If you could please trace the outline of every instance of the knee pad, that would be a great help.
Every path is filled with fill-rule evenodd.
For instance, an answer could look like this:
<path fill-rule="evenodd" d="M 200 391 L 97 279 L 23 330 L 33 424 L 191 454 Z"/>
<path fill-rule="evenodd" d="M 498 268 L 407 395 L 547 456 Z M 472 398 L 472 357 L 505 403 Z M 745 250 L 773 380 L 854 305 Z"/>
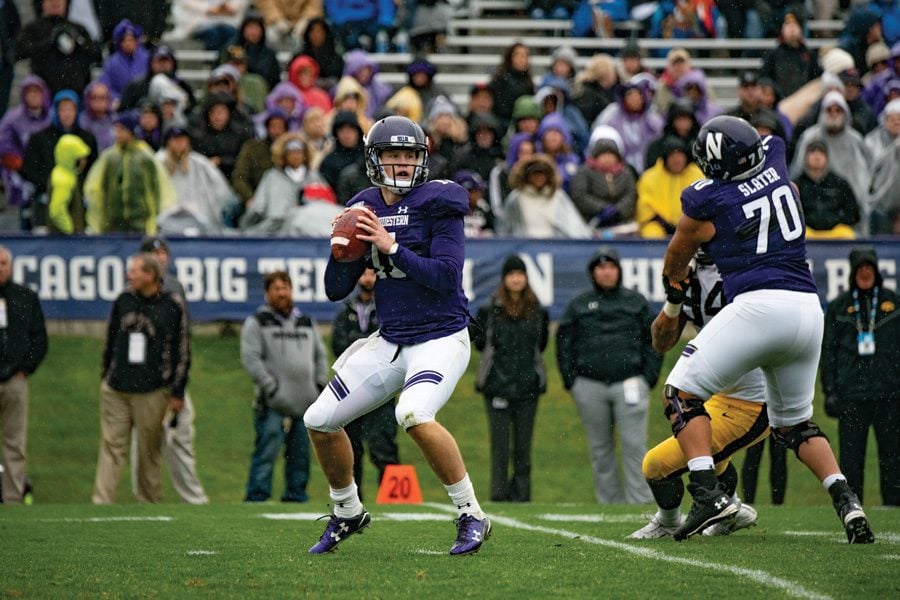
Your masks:
<path fill-rule="evenodd" d="M 435 412 L 431 410 L 426 406 L 418 405 L 412 402 L 406 401 L 401 397 L 395 408 L 395 417 L 398 424 L 405 431 L 417 425 L 435 420 Z"/>
<path fill-rule="evenodd" d="M 341 428 L 328 424 L 330 416 L 329 412 L 326 408 L 325 403 L 321 402 L 314 402 L 305 412 L 303 416 L 303 422 L 305 427 L 312 430 L 329 433 L 337 431 Z"/>
<path fill-rule="evenodd" d="M 666 418 L 671 421 L 671 415 L 676 414 L 676 419 L 672 426 L 673 435 L 677 437 L 678 433 L 684 428 L 691 419 L 699 417 L 703 417 L 710 418 L 704 406 L 704 402 L 700 399 L 695 397 L 686 398 L 682 398 L 680 390 L 671 385 L 666 384 L 664 388 L 664 395 L 667 401 L 667 405 L 664 411 Z"/>
<path fill-rule="evenodd" d="M 817 437 L 823 437 L 827 442 L 828 438 L 822 430 L 811 419 L 791 426 L 781 433 L 777 428 L 772 427 L 772 435 L 776 440 L 795 452 L 795 455 L 799 456 L 798 450 L 801 445 L 808 440 Z"/>

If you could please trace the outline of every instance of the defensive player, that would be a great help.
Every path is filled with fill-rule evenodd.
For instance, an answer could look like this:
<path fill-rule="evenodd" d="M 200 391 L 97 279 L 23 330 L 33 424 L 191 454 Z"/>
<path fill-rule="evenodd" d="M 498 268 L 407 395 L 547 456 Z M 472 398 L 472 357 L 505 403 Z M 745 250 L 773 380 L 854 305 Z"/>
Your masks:
<path fill-rule="evenodd" d="M 352 263 L 339 263 L 330 257 L 325 274 L 326 294 L 333 302 L 345 298 L 355 287 L 359 277 L 367 266 L 374 269 L 378 277 L 375 289 L 380 330 L 350 346 L 335 363 L 335 377 L 305 414 L 304 420 L 330 489 L 335 509 L 320 540 L 308 552 L 315 554 L 330 552 L 349 535 L 361 531 L 371 520 L 357 496 L 350 441 L 342 428 L 345 424 L 385 403 L 399 392 L 395 414 L 398 422 L 415 441 L 458 509 L 457 536 L 449 554 L 456 555 L 475 553 L 490 534 L 491 524 L 480 508 L 453 435 L 435 420 L 436 413 L 447 401 L 468 364 L 470 355 L 467 303 L 461 285 L 464 260 L 464 216 L 468 213 L 469 194 L 456 183 L 440 180 L 428 182 L 428 149 L 426 136 L 419 126 L 405 117 L 391 116 L 374 123 L 365 140 L 365 159 L 368 176 L 375 186 L 358 193 L 347 205 L 365 204 L 358 224 L 369 233 L 358 238 L 372 243 L 370 255 Z"/>
<path fill-rule="evenodd" d="M 812 421 L 814 389 L 823 331 L 823 314 L 815 284 L 806 261 L 805 226 L 796 192 L 787 175 L 784 141 L 773 135 L 762 140 L 754 128 L 741 118 L 721 116 L 706 122 L 693 145 L 693 156 L 708 179 L 697 181 L 682 192 L 682 215 L 664 256 L 663 278 L 667 299 L 664 311 L 675 317 L 683 304 L 690 260 L 701 246 L 717 265 L 723 280 L 726 305 L 686 347 L 666 381 L 665 396 L 676 416 L 672 429 L 687 460 L 693 505 L 689 514 L 673 536 L 680 541 L 738 512 L 738 508 L 716 477 L 711 448 L 711 426 L 704 402 L 754 368 L 761 367 L 767 382 L 767 410 L 772 431 L 817 476 L 831 496 L 850 543 L 872 543 L 874 539 L 866 515 L 839 468 L 824 432 Z"/>
<path fill-rule="evenodd" d="M 754 369 L 742 377 L 731 387 L 711 396 L 704 406 L 709 414 L 712 434 L 712 452 L 716 473 L 726 491 L 740 508 L 735 515 L 703 530 L 704 535 L 727 535 L 737 530 L 753 526 L 757 520 L 757 513 L 750 504 L 742 503 L 736 494 L 738 474 L 730 459 L 738 451 L 753 445 L 769 435 L 768 417 L 765 408 L 765 381 L 761 369 Z M 648 524 L 627 537 L 634 539 L 652 539 L 672 536 L 681 523 L 680 507 L 684 492 L 682 476 L 687 470 L 687 462 L 674 435 L 648 451 L 644 458 L 642 468 L 658 507 Z M 697 254 L 686 301 L 678 315 L 671 317 L 661 311 L 651 326 L 653 346 L 657 352 L 665 353 L 675 345 L 689 320 L 699 329 L 713 316 L 720 311 L 724 303 L 721 279 L 715 266 L 709 257 L 701 252 Z"/>

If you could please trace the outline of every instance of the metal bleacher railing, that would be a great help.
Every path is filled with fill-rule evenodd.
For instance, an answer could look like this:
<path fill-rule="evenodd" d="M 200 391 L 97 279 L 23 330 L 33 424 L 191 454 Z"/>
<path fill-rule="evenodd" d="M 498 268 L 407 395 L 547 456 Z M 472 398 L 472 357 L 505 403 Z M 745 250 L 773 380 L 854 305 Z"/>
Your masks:
<path fill-rule="evenodd" d="M 449 23 L 444 52 L 426 56 L 439 69 L 434 81 L 449 92 L 457 106 L 466 107 L 469 89 L 473 84 L 487 81 L 500 61 L 500 52 L 515 41 L 525 43 L 532 51 L 531 62 L 538 81 L 550 66 L 550 52 L 564 43 L 582 54 L 576 58 L 576 66 L 582 68 L 594 52 L 618 52 L 628 40 L 642 30 L 639 22 L 616 23 L 617 37 L 605 38 L 576 38 L 569 35 L 572 25 L 571 21 L 558 19 L 536 20 L 520 16 L 524 10 L 524 0 L 494 0 L 482 2 L 472 1 L 457 10 L 455 16 Z M 714 95 L 723 103 L 735 101 L 738 74 L 744 70 L 760 68 L 762 52 L 777 45 L 776 39 L 689 39 L 677 40 L 634 37 L 639 46 L 646 51 L 683 47 L 697 55 L 691 62 L 709 73 L 708 83 Z M 181 67 L 179 74 L 193 86 L 201 87 L 208 76 L 210 67 L 217 58 L 215 53 L 181 46 L 175 50 Z M 414 57 L 408 53 L 386 53 L 372 55 L 381 68 L 379 77 L 387 83 L 397 86 L 407 83 L 405 68 Z M 816 50 L 836 43 L 835 37 L 844 27 L 840 20 L 808 21 L 809 29 L 823 35 L 806 40 L 809 47 Z M 645 67 L 659 71 L 665 67 L 665 58 L 649 57 L 643 60 Z M 278 58 L 283 66 L 290 60 L 291 52 L 279 51 Z M 739 51 L 746 56 L 732 57 L 733 51 Z"/>

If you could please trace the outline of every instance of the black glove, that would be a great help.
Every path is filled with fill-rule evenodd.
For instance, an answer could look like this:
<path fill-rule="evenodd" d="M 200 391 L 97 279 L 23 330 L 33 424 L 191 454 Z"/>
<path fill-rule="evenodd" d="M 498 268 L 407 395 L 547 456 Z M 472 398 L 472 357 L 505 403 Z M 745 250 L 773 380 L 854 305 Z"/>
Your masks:
<path fill-rule="evenodd" d="M 691 278 L 690 271 L 684 279 L 677 281 L 671 281 L 667 276 L 663 275 L 663 283 L 667 301 L 672 304 L 681 304 L 685 302 L 687 293 L 690 288 Z"/>
<path fill-rule="evenodd" d="M 840 403 L 839 398 L 834 394 L 829 394 L 825 396 L 824 409 L 827 416 L 834 418 L 840 418 L 841 414 Z"/>

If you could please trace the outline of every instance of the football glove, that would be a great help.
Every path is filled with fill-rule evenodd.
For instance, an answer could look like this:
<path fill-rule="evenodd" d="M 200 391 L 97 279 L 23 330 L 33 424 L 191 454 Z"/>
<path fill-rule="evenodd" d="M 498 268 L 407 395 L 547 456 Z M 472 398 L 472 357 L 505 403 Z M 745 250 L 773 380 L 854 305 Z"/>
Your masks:
<path fill-rule="evenodd" d="M 690 271 L 684 279 L 677 281 L 671 281 L 667 276 L 663 275 L 663 283 L 667 302 L 676 305 L 684 303 L 688 292 L 690 288 L 692 274 Z"/>

